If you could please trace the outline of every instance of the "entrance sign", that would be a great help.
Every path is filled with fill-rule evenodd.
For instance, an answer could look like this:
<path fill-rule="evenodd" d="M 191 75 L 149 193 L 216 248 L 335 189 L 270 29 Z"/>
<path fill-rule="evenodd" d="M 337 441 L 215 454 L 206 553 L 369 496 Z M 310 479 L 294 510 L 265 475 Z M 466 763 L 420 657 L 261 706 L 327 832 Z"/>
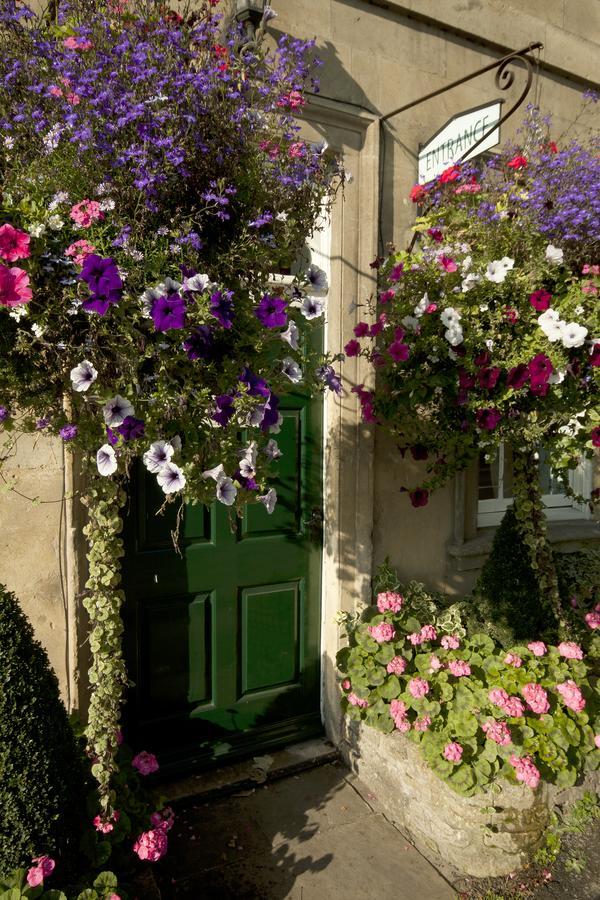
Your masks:
<path fill-rule="evenodd" d="M 424 145 L 420 148 L 418 156 L 418 182 L 422 184 L 431 181 L 463 156 L 467 160 L 475 157 L 498 144 L 500 139 L 500 127 L 495 128 L 482 143 L 478 145 L 473 154 L 464 154 L 500 120 L 502 100 L 496 102 L 461 113 L 451 119 Z"/>

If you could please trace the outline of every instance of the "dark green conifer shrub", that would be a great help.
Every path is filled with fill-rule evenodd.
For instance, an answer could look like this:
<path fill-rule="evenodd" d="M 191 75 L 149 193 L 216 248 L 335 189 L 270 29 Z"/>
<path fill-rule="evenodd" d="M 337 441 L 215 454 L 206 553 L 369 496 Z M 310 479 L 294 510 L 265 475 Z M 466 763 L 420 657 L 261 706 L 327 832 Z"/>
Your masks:
<path fill-rule="evenodd" d="M 490 554 L 484 565 L 474 591 L 473 602 L 475 616 L 485 624 L 487 632 L 506 646 L 539 638 L 556 639 L 556 623 L 548 600 L 541 595 L 535 572 L 532 567 L 528 550 L 523 542 L 513 508 L 509 506 L 495 534 Z"/>
<path fill-rule="evenodd" d="M 82 824 L 81 817 L 85 812 L 85 792 L 84 761 L 60 698 L 57 679 L 51 668 L 45 651 L 35 639 L 32 628 L 14 596 L 0 585 L 0 874 L 4 875 L 18 866 L 28 865 L 33 857 L 48 854 L 57 861 L 57 875 L 72 872 L 75 867 Z"/>

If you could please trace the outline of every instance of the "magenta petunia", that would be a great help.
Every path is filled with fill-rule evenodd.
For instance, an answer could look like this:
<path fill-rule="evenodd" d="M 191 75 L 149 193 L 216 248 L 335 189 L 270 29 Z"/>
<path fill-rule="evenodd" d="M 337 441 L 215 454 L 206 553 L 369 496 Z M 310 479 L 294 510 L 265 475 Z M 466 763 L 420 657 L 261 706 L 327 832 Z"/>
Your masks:
<path fill-rule="evenodd" d="M 0 227 L 0 257 L 8 262 L 12 262 L 30 257 L 30 237 L 27 233 L 14 228 L 12 225 L 7 223 Z"/>

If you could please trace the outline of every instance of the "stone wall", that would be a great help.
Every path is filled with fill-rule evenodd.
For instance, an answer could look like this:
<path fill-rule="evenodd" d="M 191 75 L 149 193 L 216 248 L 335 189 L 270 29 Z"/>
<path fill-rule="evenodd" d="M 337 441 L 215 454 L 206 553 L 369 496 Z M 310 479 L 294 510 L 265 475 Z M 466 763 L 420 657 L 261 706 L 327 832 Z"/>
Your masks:
<path fill-rule="evenodd" d="M 462 873 L 478 877 L 492 877 L 506 875 L 522 867 L 541 844 L 554 806 L 579 799 L 585 790 L 599 790 L 600 776 L 596 772 L 579 786 L 563 791 L 542 783 L 535 792 L 524 786 L 513 786 L 504 781 L 497 781 L 489 791 L 463 798 L 432 772 L 422 758 L 418 747 L 399 733 L 387 735 L 353 721 L 345 720 L 344 732 L 339 746 L 345 760 L 372 792 L 388 818 L 409 835 L 419 849 L 433 861 L 451 865 Z"/>

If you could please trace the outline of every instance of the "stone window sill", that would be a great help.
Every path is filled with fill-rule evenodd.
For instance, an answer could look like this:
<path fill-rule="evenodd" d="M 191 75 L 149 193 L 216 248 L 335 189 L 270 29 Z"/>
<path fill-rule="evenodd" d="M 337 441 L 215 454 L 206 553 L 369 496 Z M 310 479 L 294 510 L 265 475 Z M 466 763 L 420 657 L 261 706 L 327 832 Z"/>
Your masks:
<path fill-rule="evenodd" d="M 600 543 L 600 522 L 592 520 L 576 520 L 560 522 L 548 522 L 548 532 L 550 540 L 556 549 L 565 552 L 575 551 L 591 543 Z M 480 529 L 476 537 L 460 543 L 451 544 L 448 548 L 448 554 L 453 561 L 453 565 L 456 571 L 466 571 L 481 568 L 490 552 L 496 529 L 491 528 Z"/>

